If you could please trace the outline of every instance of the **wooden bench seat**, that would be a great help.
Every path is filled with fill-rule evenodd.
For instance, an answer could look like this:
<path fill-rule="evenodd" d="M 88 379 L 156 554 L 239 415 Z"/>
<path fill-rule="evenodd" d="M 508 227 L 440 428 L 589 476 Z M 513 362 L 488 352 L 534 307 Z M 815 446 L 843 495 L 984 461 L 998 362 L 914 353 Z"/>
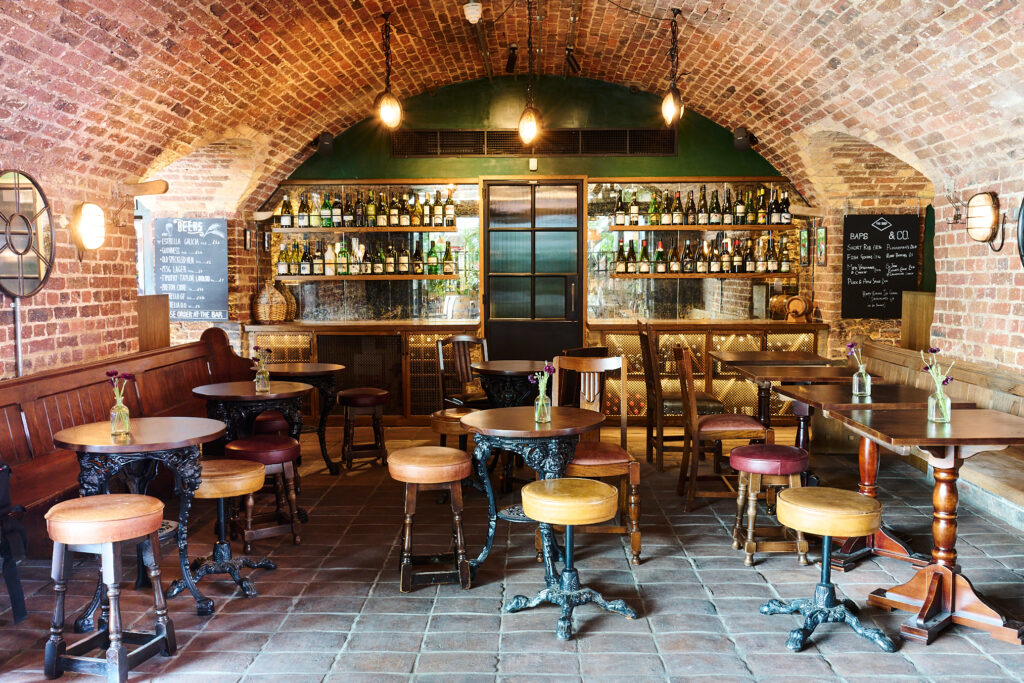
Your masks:
<path fill-rule="evenodd" d="M 105 372 L 112 369 L 133 374 L 136 382 L 130 382 L 124 398 L 132 417 L 155 416 L 206 416 L 205 402 L 192 396 L 192 388 L 203 384 L 252 379 L 251 361 L 235 354 L 224 331 L 215 327 L 205 331 L 198 342 L 124 356 L 111 357 L 80 365 L 57 369 L 0 382 L 0 460 L 12 467 L 12 502 L 27 509 L 24 522 L 29 534 L 29 555 L 35 557 L 46 557 L 50 553 L 42 515 L 54 503 L 77 494 L 79 469 L 75 453 L 54 447 L 53 434 L 68 427 L 108 419 L 113 397 Z"/>

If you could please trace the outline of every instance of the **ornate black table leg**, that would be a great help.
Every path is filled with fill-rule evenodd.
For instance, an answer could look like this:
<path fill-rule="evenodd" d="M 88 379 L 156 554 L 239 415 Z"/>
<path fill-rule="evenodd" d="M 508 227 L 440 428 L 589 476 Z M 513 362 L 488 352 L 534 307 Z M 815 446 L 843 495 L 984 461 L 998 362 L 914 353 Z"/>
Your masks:
<path fill-rule="evenodd" d="M 212 615 L 215 603 L 200 592 L 191 573 L 188 556 L 188 526 L 193 496 L 201 481 L 201 466 L 199 462 L 199 445 L 165 452 L 165 456 L 161 459 L 171 470 L 175 477 L 175 491 L 179 498 L 179 525 L 177 531 L 177 540 L 180 566 L 185 585 L 189 590 L 196 602 L 198 615 L 203 616 Z"/>
<path fill-rule="evenodd" d="M 158 464 L 155 460 L 145 459 L 126 464 L 124 471 L 129 493 L 145 495 L 152 480 L 156 477 L 158 470 Z M 136 543 L 137 573 L 134 589 L 152 588 L 144 561 L 144 543 Z"/>
<path fill-rule="evenodd" d="M 481 484 L 488 503 L 488 526 L 484 546 L 477 558 L 470 560 L 471 576 L 475 578 L 476 570 L 487 558 L 493 545 L 497 523 L 497 511 L 494 491 L 488 473 L 488 461 L 491 455 L 493 446 L 493 437 L 475 434 L 475 446 L 473 454 L 475 472 Z"/>
<path fill-rule="evenodd" d="M 492 406 L 496 408 L 532 405 L 537 396 L 537 386 L 529 382 L 529 375 L 497 375 L 479 374 L 482 388 Z"/>
<path fill-rule="evenodd" d="M 329 458 L 326 445 L 326 430 L 329 414 L 336 404 L 336 389 L 334 375 L 322 377 L 309 377 L 303 379 L 317 388 L 320 398 L 320 413 L 317 431 L 321 454 L 330 474 L 335 475 L 339 474 L 339 466 Z"/>

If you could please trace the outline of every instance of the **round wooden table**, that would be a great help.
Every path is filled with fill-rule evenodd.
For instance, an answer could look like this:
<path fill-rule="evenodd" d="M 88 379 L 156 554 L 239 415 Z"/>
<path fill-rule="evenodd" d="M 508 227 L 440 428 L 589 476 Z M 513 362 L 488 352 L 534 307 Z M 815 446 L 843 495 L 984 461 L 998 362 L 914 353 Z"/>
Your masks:
<path fill-rule="evenodd" d="M 301 437 L 302 422 L 300 406 L 301 398 L 314 388 L 310 384 L 287 381 L 270 381 L 269 392 L 256 392 L 254 381 L 236 381 L 199 386 L 193 389 L 193 395 L 207 400 L 207 417 L 225 422 L 226 428 L 224 439 L 229 442 L 253 434 L 255 418 L 264 411 L 273 410 L 281 412 L 289 424 L 289 436 L 297 440 Z"/>
<path fill-rule="evenodd" d="M 319 396 L 319 421 L 315 430 L 310 425 L 309 430 L 317 433 L 323 459 L 330 473 L 336 476 L 339 472 L 338 465 L 330 460 L 326 446 L 326 430 L 328 416 L 336 404 L 337 386 L 337 375 L 345 369 L 344 365 L 329 363 L 297 362 L 271 363 L 265 366 L 273 379 L 300 380 L 311 385 L 317 389 Z"/>
<path fill-rule="evenodd" d="M 493 544 L 498 516 L 494 492 L 488 474 L 487 464 L 493 452 L 500 450 L 507 451 L 519 456 L 544 479 L 561 477 L 574 454 L 579 435 L 600 427 L 604 420 L 604 415 L 598 412 L 570 407 L 551 407 L 551 422 L 535 423 L 533 405 L 483 410 L 468 414 L 461 419 L 462 426 L 474 433 L 475 448 L 473 454 L 474 466 L 488 500 L 488 530 L 484 548 L 471 564 L 474 569 L 486 560 Z M 550 578 L 555 571 L 546 552 L 544 566 Z"/>
<path fill-rule="evenodd" d="M 123 470 L 131 493 L 144 494 L 162 464 L 174 474 L 176 491 L 180 500 L 177 534 L 180 566 L 185 583 L 196 601 L 198 614 L 205 615 L 213 614 L 213 602 L 198 590 L 189 568 L 188 549 L 188 524 L 192 498 L 201 481 L 200 445 L 224 437 L 226 429 L 224 422 L 214 419 L 187 417 L 145 417 L 130 419 L 130 433 L 122 437 L 112 437 L 108 421 L 80 425 L 59 431 L 54 436 L 55 446 L 76 451 L 80 468 L 79 481 L 82 497 L 106 492 L 110 478 Z M 92 616 L 100 604 L 102 583 L 98 583 L 92 601 L 75 623 L 75 628 L 80 632 L 92 630 L 94 625 Z M 140 571 L 137 588 L 149 584 L 144 571 Z"/>
<path fill-rule="evenodd" d="M 472 363 L 471 368 L 480 378 L 482 387 L 493 407 L 498 408 L 532 405 L 537 395 L 537 386 L 529 381 L 529 377 L 534 373 L 543 371 L 545 363 L 540 361 L 500 360 Z"/>

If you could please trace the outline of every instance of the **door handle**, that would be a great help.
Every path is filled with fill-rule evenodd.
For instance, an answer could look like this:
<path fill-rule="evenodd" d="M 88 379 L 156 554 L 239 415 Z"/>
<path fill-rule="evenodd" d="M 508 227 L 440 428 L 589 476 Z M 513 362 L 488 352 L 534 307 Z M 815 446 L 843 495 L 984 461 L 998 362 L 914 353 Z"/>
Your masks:
<path fill-rule="evenodd" d="M 576 284 L 574 280 L 570 284 L 570 313 L 575 314 L 575 292 Z"/>

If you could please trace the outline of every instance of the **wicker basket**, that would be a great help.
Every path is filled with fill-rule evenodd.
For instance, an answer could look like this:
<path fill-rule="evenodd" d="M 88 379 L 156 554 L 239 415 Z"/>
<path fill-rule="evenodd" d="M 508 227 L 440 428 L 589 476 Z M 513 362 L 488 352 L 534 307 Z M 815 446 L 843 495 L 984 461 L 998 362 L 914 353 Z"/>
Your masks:
<path fill-rule="evenodd" d="M 260 323 L 277 323 L 282 322 L 286 319 L 287 305 L 285 297 L 268 281 L 255 296 L 252 307 L 253 318 Z"/>
<path fill-rule="evenodd" d="M 282 283 L 277 283 L 277 289 L 283 296 L 286 304 L 285 321 L 292 321 L 295 319 L 297 312 L 297 300 L 291 292 L 289 287 Z"/>

